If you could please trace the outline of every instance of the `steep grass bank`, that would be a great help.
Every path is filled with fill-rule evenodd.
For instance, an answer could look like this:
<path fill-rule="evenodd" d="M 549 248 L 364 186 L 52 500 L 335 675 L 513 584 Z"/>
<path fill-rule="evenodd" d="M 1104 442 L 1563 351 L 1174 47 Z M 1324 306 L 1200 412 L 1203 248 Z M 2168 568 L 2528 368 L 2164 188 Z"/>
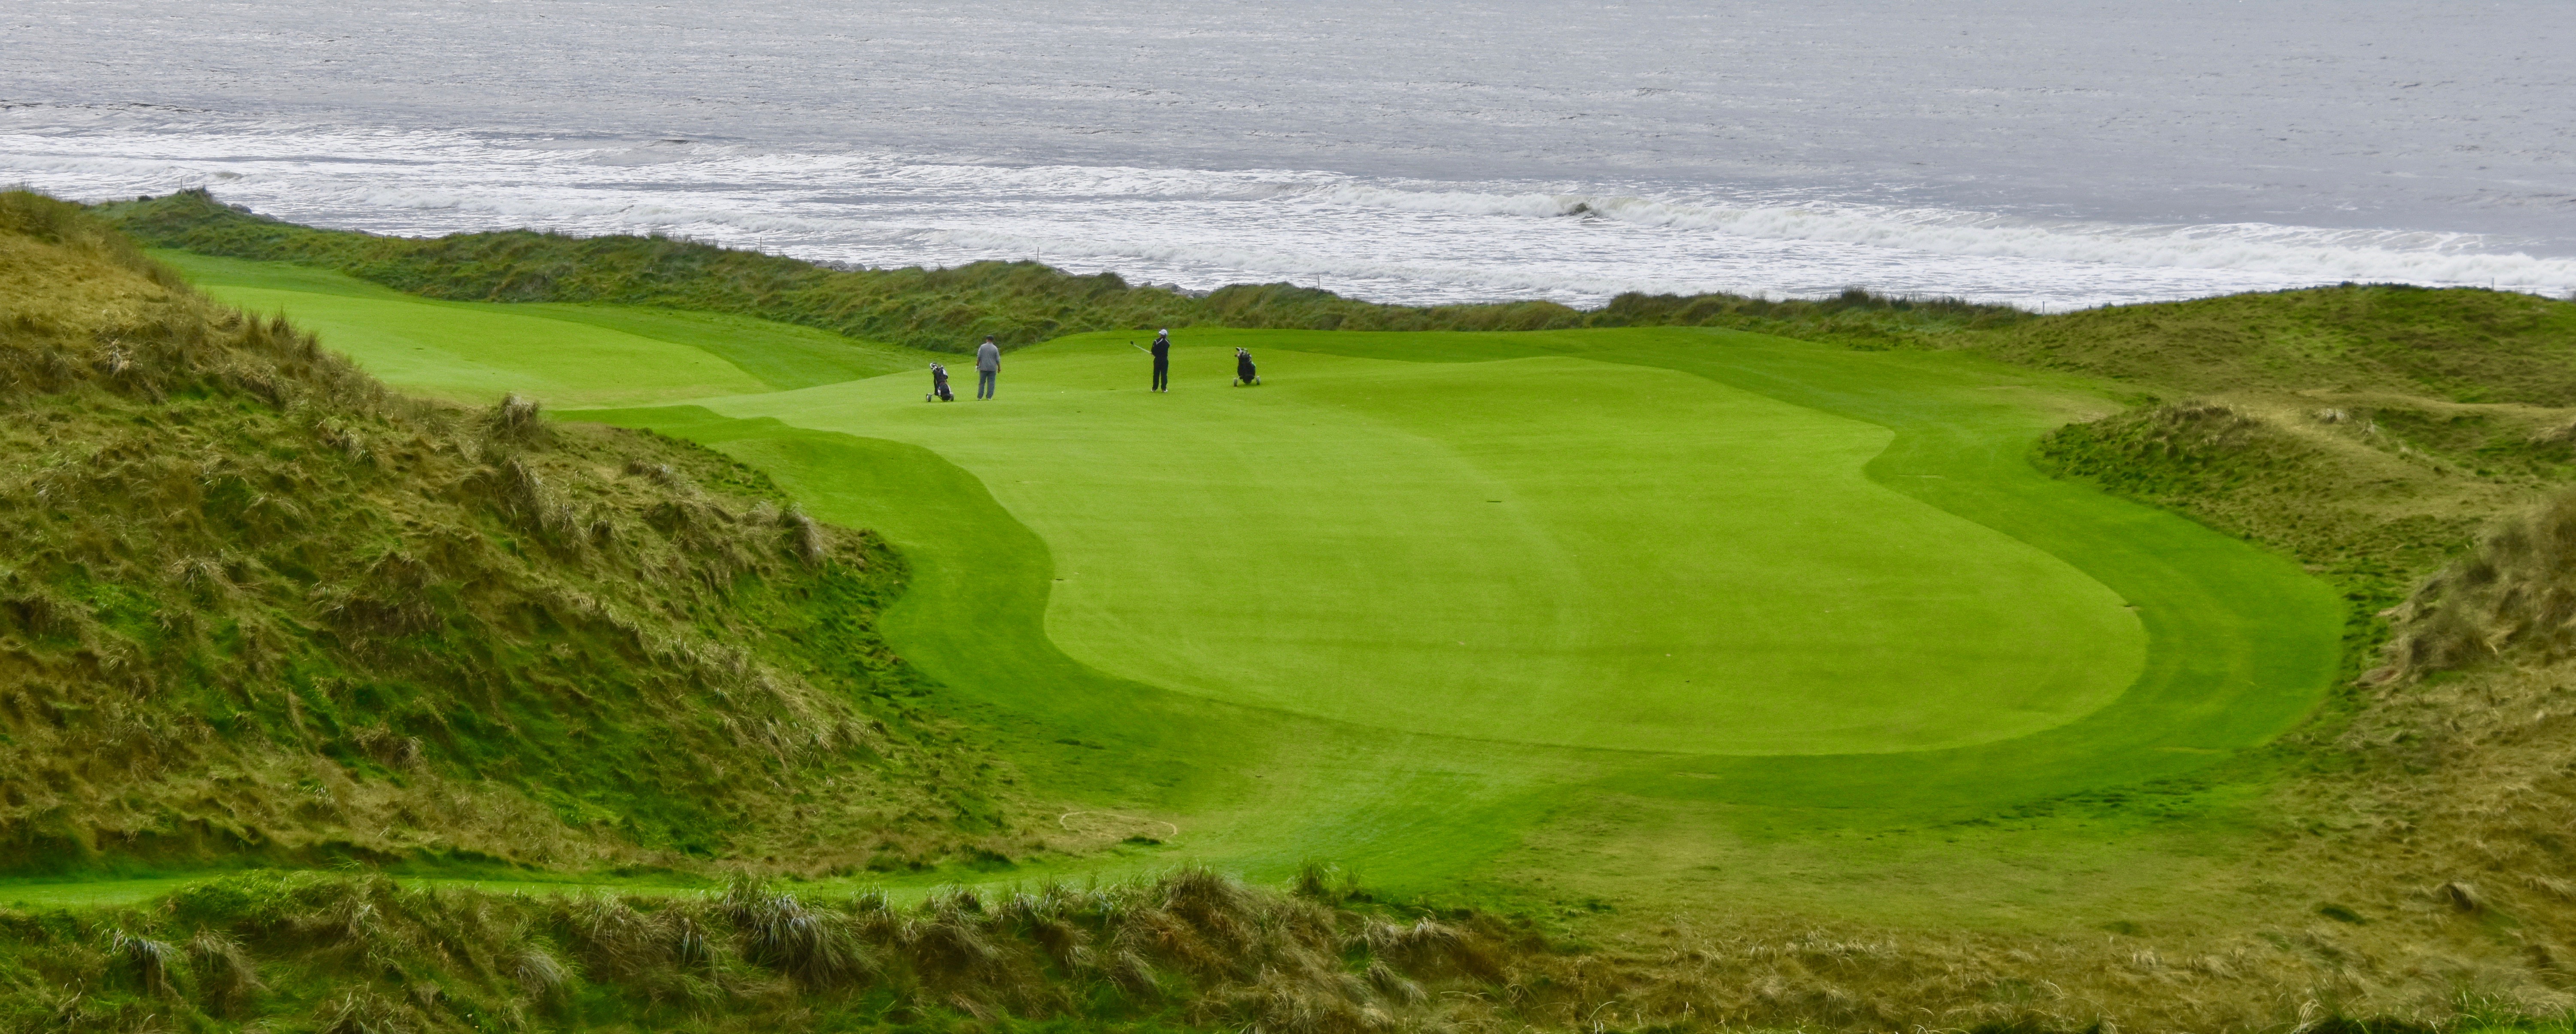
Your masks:
<path fill-rule="evenodd" d="M 12 873 L 270 860 L 474 860 L 555 866 L 676 865 L 719 854 L 797 870 L 919 866 L 976 846 L 999 851 L 1014 822 L 996 775 L 909 702 L 922 691 L 874 635 L 873 615 L 900 587 L 902 563 L 874 537 L 806 519 L 759 473 L 687 444 L 630 432 L 550 426 L 525 402 L 473 413 L 396 396 L 294 327 L 213 305 L 73 206 L 12 192 L 0 202 L 0 542 L 0 865 Z"/>
<path fill-rule="evenodd" d="M 2067 426 L 2040 444 L 2039 457 L 2065 474 L 2095 479 L 2110 490 L 2187 512 L 2221 529 L 2293 554 L 2349 589 L 2365 623 L 2470 542 L 2480 527 L 2576 480 L 2576 303 L 2489 290 L 2348 286 L 2107 308 L 2044 318 L 1974 336 L 1971 348 L 2006 362 L 2110 377 L 2139 391 L 2143 406 L 2104 420 Z"/>
<path fill-rule="evenodd" d="M 2315 951 L 2341 970 L 2339 1009 L 2352 1010 L 2400 957 L 2455 984 L 2464 1007 L 2505 1003 L 2541 1015 L 2570 1010 L 2569 959 L 2576 956 L 2576 864 L 2564 837 L 2576 820 L 2576 783 L 2564 762 L 2576 745 L 2576 674 L 2562 632 L 2571 607 L 2571 424 L 2576 424 L 2576 304 L 2490 291 L 2348 287 L 2097 310 L 1997 332 L 1980 347 L 2006 360 L 2118 376 L 2150 400 L 2127 413 L 2059 429 L 2038 446 L 2044 464 L 2286 552 L 2343 590 L 2350 606 L 2346 679 L 2326 714 L 2279 747 L 2293 774 L 2272 789 L 2269 813 L 2277 848 L 2248 874 L 2280 889 L 2303 888 L 2315 898 Z"/>
<path fill-rule="evenodd" d="M 716 1031 L 877 1029 L 943 1031 L 1042 1022 L 1045 1029 L 1221 1029 L 1333 1034 L 1425 1028 L 1434 1012 L 1459 1012 L 1447 994 L 1537 1006 L 1559 996 L 1542 986 L 1502 993 L 1503 961 L 1523 937 L 1495 924 L 1458 924 L 1368 905 L 1318 878 L 1294 894 L 1249 888 L 1206 871 L 1182 871 L 1155 880 L 1080 889 L 1056 886 L 1004 893 L 948 892 L 907 910 L 872 894 L 823 899 L 744 879 L 722 892 L 671 898 L 497 896 L 472 891 L 404 889 L 378 877 L 251 874 L 194 885 L 150 909 L 81 916 L 0 912 L 0 1027 L 64 1031 L 286 1029 L 336 1034 L 571 1029 Z"/>
<path fill-rule="evenodd" d="M 1974 346 L 1994 357 L 2019 364 L 2073 370 L 2183 394 L 2270 390 L 2355 394 L 2377 392 L 2448 403 L 2514 403 L 2546 407 L 2576 406 L 2576 301 L 2470 288 L 2434 289 L 2398 285 L 2345 286 L 2102 308 L 2031 320 L 1979 336 Z"/>
<path fill-rule="evenodd" d="M 1526 330 L 1637 326 L 1719 326 L 1872 347 L 1946 338 L 1964 330 L 2009 325 L 2029 317 L 2018 310 L 1951 301 L 1889 298 L 1856 291 L 1822 301 L 1771 301 L 1734 295 L 1666 296 L 1622 295 L 1603 309 L 1586 312 L 1546 301 L 1420 308 L 1380 305 L 1284 284 L 1229 286 L 1201 298 L 1154 287 L 1131 287 L 1114 274 L 1073 276 L 1033 262 L 981 262 L 950 269 L 836 269 L 788 258 L 658 237 L 572 237 L 518 230 L 415 240 L 315 229 L 263 218 L 222 204 L 200 189 L 98 206 L 99 213 L 145 244 L 231 257 L 292 262 L 344 272 L 403 291 L 440 299 L 523 302 L 600 302 L 729 313 L 825 329 L 854 338 L 945 352 L 964 352 L 987 333 L 1016 348 L 1072 333 L 1206 324 L 1245 328 L 1341 330 Z"/>
<path fill-rule="evenodd" d="M 2379 614 L 2475 539 L 2481 528 L 2576 481 L 2576 303 L 2487 290 L 2350 286 L 2107 308 L 2040 319 L 1974 336 L 1973 349 L 2007 362 L 2111 377 L 2138 390 L 2143 406 L 2107 419 L 2067 426 L 2040 442 L 2038 458 L 2062 474 L 2094 480 L 2108 490 L 2183 511 L 2215 527 L 2289 553 L 2342 587 L 2353 604 L 2352 664 L 2356 673 L 2386 630 Z"/>

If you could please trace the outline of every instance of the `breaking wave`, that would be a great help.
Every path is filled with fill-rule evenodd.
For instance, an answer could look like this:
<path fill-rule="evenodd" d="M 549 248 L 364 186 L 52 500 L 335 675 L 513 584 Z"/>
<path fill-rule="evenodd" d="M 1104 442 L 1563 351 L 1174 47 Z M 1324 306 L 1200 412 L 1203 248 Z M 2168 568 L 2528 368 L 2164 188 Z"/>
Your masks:
<path fill-rule="evenodd" d="M 72 197 L 99 198 L 201 186 L 268 215 L 337 227 L 413 235 L 519 227 L 587 234 L 661 233 L 833 262 L 889 266 L 1032 258 L 1071 269 L 1194 288 L 1283 280 L 1384 301 L 1419 304 L 1533 298 L 1594 305 L 1622 291 L 1809 296 L 1852 286 L 2053 309 L 2350 281 L 2487 286 L 2552 294 L 2576 291 L 2576 258 L 2540 255 L 2476 234 L 2237 223 L 2144 225 L 1854 203 L 1818 194 L 1670 181 L 1605 184 L 1434 181 L 1280 169 L 1216 170 L 1068 164 L 990 164 L 946 156 L 859 151 L 799 152 L 707 141 L 506 137 L 449 130 L 381 131 L 199 118 L 161 121 L 120 117 L 0 136 L 0 181 L 22 181 Z"/>
<path fill-rule="evenodd" d="M 1638 197 L 1564 193 L 1499 194 L 1462 191 L 1423 191 L 1361 185 L 1336 185 L 1281 191 L 1280 201 L 1467 215 L 1600 219 L 1638 226 L 1775 240 L 1847 243 L 1934 255 L 2004 257 L 2113 265 L 2255 272 L 2318 282 L 2377 281 L 2564 291 L 2576 284 L 2576 259 L 2487 251 L 2483 235 L 2417 231 L 2343 230 L 2268 224 L 2127 225 L 2080 221 L 2041 222 L 1986 214 L 1927 209 L 1689 204 Z"/>

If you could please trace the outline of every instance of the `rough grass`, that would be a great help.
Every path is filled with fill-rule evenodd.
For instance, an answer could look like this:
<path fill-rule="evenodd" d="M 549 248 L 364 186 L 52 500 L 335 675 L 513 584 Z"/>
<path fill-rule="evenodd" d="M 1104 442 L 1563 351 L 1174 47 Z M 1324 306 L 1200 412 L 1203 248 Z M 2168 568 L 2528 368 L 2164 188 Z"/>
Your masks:
<path fill-rule="evenodd" d="M 2568 494 L 2508 518 L 2487 531 L 2474 548 L 2419 585 L 2406 601 L 2388 612 L 2396 632 L 2388 646 L 2386 666 L 2372 674 L 2373 681 L 2413 682 L 2434 673 L 2508 659 L 2543 667 L 2563 664 L 2576 654 L 2576 494 Z"/>
<path fill-rule="evenodd" d="M 1829 299 L 1778 301 L 1719 294 L 1686 297 L 1625 295 L 1592 312 L 1543 301 L 1417 308 L 1374 304 L 1286 284 L 1229 286 L 1202 297 L 1151 287 L 1131 287 L 1113 273 L 1075 277 L 1033 262 L 981 262 L 951 269 L 838 269 L 787 258 L 658 237 L 572 237 L 519 230 L 414 240 L 314 229 L 258 217 L 220 204 L 200 189 L 157 198 L 101 205 L 100 213 L 148 245 L 240 258 L 279 260 L 337 270 L 398 289 L 440 299 L 525 302 L 601 302 L 727 313 L 825 329 L 856 338 L 945 352 L 964 352 L 988 333 L 1013 348 L 1083 331 L 1211 325 L 1252 328 L 1342 330 L 1532 330 L 1603 326 L 1723 326 L 1876 347 L 1944 339 L 1974 328 L 2009 325 L 2030 317 L 2019 310 L 1940 299 L 1893 298 L 1856 290 Z"/>
<path fill-rule="evenodd" d="M 519 895 L 406 887 L 375 876 L 251 873 L 198 883 L 144 909 L 83 914 L 0 911 L 0 1023 L 11 1029 L 78 1031 L 193 1030 L 432 1031 L 549 1030 L 1213 1030 L 1307 1034 L 1422 1031 L 1970 1030 L 1974 1031 L 2381 1030 L 2565 1029 L 2566 996 L 2499 990 L 2498 974 L 2432 950 L 2391 957 L 2383 918 L 2319 918 L 2315 928 L 2195 940 L 2102 930 L 2051 938 L 1956 931 L 1932 935 L 1762 917 L 1673 917 L 1644 941 L 1588 950 L 1549 942 L 1524 925 L 1474 915 L 1379 903 L 1337 874 L 1310 869 L 1283 892 L 1189 869 L 1110 885 L 954 889 L 902 908 L 876 893 L 813 894 L 798 886 L 743 878 L 718 891 L 677 896 Z M 2418 893 L 2428 924 L 2474 928 L 2497 907 L 2484 889 L 2451 882 Z"/>
<path fill-rule="evenodd" d="M 2576 666 L 2568 658 L 2576 508 L 2567 495 L 2576 304 L 2489 291 L 2350 287 L 2083 312 L 1992 334 L 1984 350 L 2010 360 L 2118 376 L 2144 395 L 2188 396 L 2057 431 L 2038 447 L 2043 463 L 2292 554 L 2343 590 L 2351 606 L 2346 685 L 2326 714 L 2277 748 L 2291 776 L 2272 787 L 2266 811 L 2275 847 L 2245 866 L 2243 879 L 2277 897 L 2313 902 L 2308 929 L 2258 931 L 2309 956 L 2328 977 L 2308 990 L 2318 1014 L 2373 1015 L 2427 1028 L 2567 1024 L 2571 944 L 2576 946 L 2576 867 L 2565 833 L 2576 826 L 2576 784 L 2565 762 L 2576 741 Z"/>
<path fill-rule="evenodd" d="M 2060 473 L 2094 480 L 2108 490 L 2180 510 L 2225 531 L 2291 553 L 2343 589 L 2354 604 L 2352 650 L 2357 667 L 2385 631 L 2379 617 L 2490 523 L 2576 481 L 2576 303 L 2486 290 L 2347 285 L 2331 288 L 2101 309 L 2036 320 L 1978 335 L 1973 349 L 2007 361 L 2114 377 L 2146 397 L 2140 409 L 2060 429 L 2039 444 L 2038 457 Z"/>
<path fill-rule="evenodd" d="M 2446 944 L 2494 923 L 2528 898 L 2457 880 L 2418 887 L 2407 910 L 2323 911 L 2311 927 L 2200 937 L 2155 936 L 2128 926 L 2048 937 L 1966 931 L 1919 932 L 1758 916 L 1671 916 L 1647 937 L 1592 949 L 1550 942 L 1520 922 L 1376 901 L 1344 880 L 1310 870 L 1282 892 L 1197 869 L 1117 883 L 949 890 L 904 908 L 873 892 L 830 894 L 745 877 L 718 891 L 675 896 L 501 895 L 343 875 L 250 873 L 197 883 L 143 909 L 86 913 L 0 911 L 0 1025 L 27 1030 L 869 1030 L 1184 1029 L 1319 1034 L 1410 1031 L 1968 1030 L 2013 1032 L 2565 1029 L 2568 998 Z"/>
<path fill-rule="evenodd" d="M 2576 302 L 2481 289 L 2348 284 L 2335 287 L 2104 308 L 2022 321 L 1961 339 L 1991 356 L 2018 364 L 2075 370 L 2191 396 L 2248 391 L 2390 392 L 2422 399 L 2460 403 L 2519 403 L 2549 407 L 2576 406 Z"/>
<path fill-rule="evenodd" d="M 2487 514 L 2519 497 L 2520 488 L 2449 473 L 2430 457 L 2410 456 L 2397 445 L 2375 446 L 2365 418 L 2348 419 L 2343 429 L 2305 415 L 2250 403 L 2197 399 L 2132 410 L 2102 420 L 2068 425 L 2040 441 L 2035 458 L 2059 474 L 2088 479 L 2115 493 L 2183 511 L 2220 530 L 2290 553 L 2346 591 L 2355 621 L 2365 625 L 2476 534 Z"/>
<path fill-rule="evenodd" d="M 959 1024 L 1049 1021 L 1325 1034 L 1430 1028 L 1438 992 L 1480 996 L 1502 993 L 1502 961 L 1526 936 L 1488 922 L 1460 924 L 1333 895 L 1256 890 L 1201 869 L 1088 889 L 1053 885 L 990 892 L 952 891 L 904 909 L 873 893 L 823 897 L 743 877 L 723 891 L 682 897 L 497 896 L 474 891 L 406 889 L 382 878 L 251 873 L 191 886 L 147 911 L 87 915 L 0 913 L 0 1023 L 13 1030 L 262 1029 L 431 1032 L 603 1027 L 658 1030 L 953 1029 Z"/>
<path fill-rule="evenodd" d="M 2316 908 L 2327 942 L 2355 989 L 2366 989 L 2400 957 L 2416 972 L 2442 972 L 2459 987 L 2463 1008 L 2503 1006 L 2532 1015 L 2576 1016 L 2569 977 L 2576 954 L 2576 857 L 2571 857 L 2568 831 L 2576 828 L 2576 772 L 2566 763 L 2576 739 L 2576 660 L 2571 660 L 2567 628 L 2572 580 L 2568 551 L 2576 536 L 2576 497 L 2560 495 L 2508 515 L 2384 615 L 2391 631 L 2377 667 L 2356 687 L 2349 714 L 2312 732 L 2307 748 L 2316 774 L 2280 787 L 2282 846 L 2266 867 L 2324 889 Z"/>
<path fill-rule="evenodd" d="M 544 865 L 660 864 L 726 853 L 798 869 L 916 866 L 994 839 L 1010 827 L 993 779 L 909 702 L 922 690 L 873 633 L 873 616 L 901 585 L 902 565 L 873 535 L 822 526 L 782 500 L 764 476 L 692 446 L 629 431 L 553 428 L 520 399 L 479 414 L 400 398 L 282 321 L 249 317 L 204 300 L 75 207 L 16 192 L 0 202 L 0 588 L 0 867 L 15 873 L 244 860 L 481 859 Z"/>

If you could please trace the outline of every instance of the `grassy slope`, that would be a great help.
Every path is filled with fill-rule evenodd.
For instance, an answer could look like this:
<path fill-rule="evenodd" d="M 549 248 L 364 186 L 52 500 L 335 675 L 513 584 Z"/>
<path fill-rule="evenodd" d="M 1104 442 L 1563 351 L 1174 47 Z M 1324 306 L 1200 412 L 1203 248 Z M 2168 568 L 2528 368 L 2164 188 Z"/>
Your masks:
<path fill-rule="evenodd" d="M 2563 764 L 2576 735 L 2569 695 L 2576 673 L 2555 641 L 2568 593 L 2570 425 L 2576 423 L 2576 303 L 2476 290 L 2351 287 L 2101 310 L 1996 336 L 1989 350 L 2020 361 L 2119 375 L 2162 402 L 2050 434 L 2039 453 L 2050 468 L 2171 508 L 2295 556 L 2343 592 L 2351 605 L 2347 670 L 2364 678 L 2339 689 L 2328 712 L 2282 746 L 2305 775 L 2275 784 L 2261 810 L 2277 845 L 2239 876 L 2276 894 L 2308 894 L 2323 922 L 2306 933 L 2319 954 L 2351 959 L 2416 958 L 2415 971 L 2441 971 L 2466 1002 L 2515 1002 L 2518 1009 L 2563 1010 L 2564 947 L 2576 941 L 2576 873 L 2562 836 L 2576 816 L 2576 787 Z M 2362 987 L 2373 993 L 2384 970 L 2364 964 Z"/>
<path fill-rule="evenodd" d="M 2148 395 L 2145 406 L 2109 419 L 2066 427 L 2041 444 L 2040 457 L 2051 469 L 2193 515 L 2213 526 L 2294 555 L 2344 592 L 2352 604 L 2353 670 L 2368 666 L 2363 653 L 2385 633 L 2379 614 L 2472 541 L 2481 527 L 2576 482 L 2576 304 L 2490 290 L 2348 287 L 2077 312 L 1990 335 L 1978 348 L 2009 361 L 2118 376 Z"/>
<path fill-rule="evenodd" d="M 1206 872 L 1180 872 L 1152 881 L 986 897 L 960 892 L 901 909 L 872 894 L 825 900 L 739 879 L 722 892 L 674 898 L 535 897 L 403 888 L 381 878 L 253 873 L 193 884 L 151 908 L 76 915 L 0 911 L 0 1026 L 73 1032 L 150 1030 L 471 1031 L 547 1029 L 738 1031 L 747 1029 L 948 1031 L 995 1022 L 1014 1030 L 1289 1030 L 1328 1034 L 1425 1029 L 1443 990 L 1475 1001 L 1509 978 L 1510 931 L 1488 924 L 1469 929 L 1374 906 L 1320 881 L 1293 895 L 1253 890 Z M 1549 987 L 1519 996 L 1524 1010 L 1563 1002 L 1571 996 Z M 1529 1012 L 1486 1006 L 1470 1010 L 1490 1022 Z"/>
<path fill-rule="evenodd" d="M 303 307 L 283 314 L 332 337 L 333 347 L 377 371 L 401 371 L 409 389 L 448 398 L 486 402 L 509 390 L 544 394 L 553 402 L 615 403 L 738 391 L 788 390 L 922 368 L 927 357 L 913 350 L 875 346 L 809 328 L 722 314 L 600 304 L 448 302 L 424 311 L 419 298 L 337 272 L 275 263 L 252 262 L 164 249 L 149 254 L 179 270 L 198 288 L 251 312 L 282 312 L 289 304 Z M 497 383 L 500 371 L 461 355 L 414 355 L 459 335 L 536 345 L 512 349 L 519 363 Z M 632 363 L 622 368 L 600 369 L 599 361 Z M 413 305 L 388 311 L 386 304 Z"/>
<path fill-rule="evenodd" d="M 267 858 L 461 859 L 549 865 L 682 864 L 691 856 L 751 855 L 798 867 L 919 864 L 1004 828 L 988 775 L 946 769 L 951 738 L 919 723 L 901 699 L 915 691 L 867 623 L 899 583 L 900 565 L 872 536 L 829 530 L 781 507 L 765 477 L 687 445 L 620 432 L 551 431 L 525 407 L 474 414 L 395 397 L 294 328 L 211 304 L 68 206 L 16 193 L 0 199 L 0 330 L 9 406 L 0 416 L 0 538 L 12 544 L 0 586 L 0 838 L 14 872 Z"/>
<path fill-rule="evenodd" d="M 1992 356 L 2019 364 L 2070 369 L 2195 395 L 2250 390 L 2355 392 L 2384 391 L 2458 403 L 2518 403 L 2555 407 L 2576 406 L 2576 303 L 2510 292 L 2351 285 L 2335 288 L 2228 296 L 2154 305 L 2109 307 L 2023 323 L 1979 336 L 1977 347 Z"/>

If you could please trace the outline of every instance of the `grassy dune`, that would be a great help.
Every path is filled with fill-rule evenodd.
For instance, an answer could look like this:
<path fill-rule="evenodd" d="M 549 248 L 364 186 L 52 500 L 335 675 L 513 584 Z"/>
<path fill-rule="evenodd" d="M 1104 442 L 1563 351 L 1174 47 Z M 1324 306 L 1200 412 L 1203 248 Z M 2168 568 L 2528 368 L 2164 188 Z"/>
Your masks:
<path fill-rule="evenodd" d="M 755 472 L 685 444 L 596 428 L 552 428 L 524 401 L 470 411 L 395 396 L 300 328 L 210 303 L 69 205 L 0 194 L 0 443 L 0 540 L 0 873 L 15 875 L 270 862 L 653 867 L 744 851 L 820 868 L 928 864 L 1008 826 L 988 776 L 935 773 L 953 738 L 900 702 L 911 676 L 886 654 L 869 621 L 900 584 L 901 563 L 875 539 L 814 524 Z M 439 324 L 447 310 L 404 302 L 408 326 L 480 332 L 482 323 Z M 818 802 L 813 785 L 845 790 Z"/>
<path fill-rule="evenodd" d="M 2513 403 L 2556 407 L 2576 404 L 2576 301 L 2489 290 L 2347 285 L 2337 288 L 2211 298 L 2153 305 L 2111 307 L 2018 324 L 1988 336 L 1978 347 L 1996 357 L 2027 365 L 2065 368 L 2196 394 L 2283 388 L 2341 393 L 2389 392 L 2452 403 Z"/>
<path fill-rule="evenodd" d="M 716 892 L 679 898 L 531 896 L 407 888 L 381 878 L 255 872 L 182 887 L 151 910 L 36 917 L 0 912 L 0 973 L 14 985 L 0 996 L 0 1020 L 15 1029 L 126 1030 L 174 1022 L 203 1030 L 397 1031 L 519 1029 L 736 1030 L 750 1028 L 934 1031 L 999 1019 L 1016 1029 L 1095 1030 L 1281 1029 L 1346 1034 L 1423 1024 L 1433 989 L 1469 994 L 1507 979 L 1512 931 L 1391 915 L 1329 880 L 1309 880 L 1294 894 L 1254 891 L 1216 874 L 1188 870 L 1149 881 L 992 896 L 957 891 L 905 908 L 874 894 L 821 898 L 742 878 Z M 80 990 L 51 1001 L 25 989 L 58 984 Z M 1530 1005 L 1569 997 L 1552 990 L 1526 996 Z"/>

